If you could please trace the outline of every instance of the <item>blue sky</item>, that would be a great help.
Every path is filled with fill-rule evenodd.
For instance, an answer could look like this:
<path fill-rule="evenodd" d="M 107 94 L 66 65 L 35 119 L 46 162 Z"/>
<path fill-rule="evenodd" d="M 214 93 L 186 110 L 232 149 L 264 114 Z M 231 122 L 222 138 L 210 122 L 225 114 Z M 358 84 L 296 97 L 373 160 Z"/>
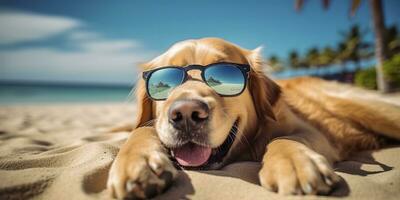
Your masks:
<path fill-rule="evenodd" d="M 221 37 L 249 49 L 255 48 L 260 45 L 264 45 L 264 56 L 275 54 L 284 58 L 290 50 L 296 49 L 302 52 L 313 46 L 334 45 L 340 38 L 339 31 L 348 29 L 355 22 L 372 31 L 368 1 L 364 0 L 355 17 L 350 19 L 348 15 L 349 7 L 348 1 L 332 1 L 329 11 L 323 11 L 320 0 L 308 0 L 302 12 L 294 12 L 294 0 L 244 1 L 204 1 L 163 1 L 138 1 L 122 0 L 118 1 L 94 0 L 84 0 L 52 1 L 40 0 L 30 1 L 2 0 L 0 6 L 0 80 L 25 80 L 106 83 L 117 84 L 133 82 L 137 77 L 136 64 L 147 60 L 167 49 L 171 44 L 184 39 L 206 37 Z M 395 24 L 400 25 L 400 0 L 384 0 L 386 25 Z M 372 40 L 372 32 L 367 37 Z"/>

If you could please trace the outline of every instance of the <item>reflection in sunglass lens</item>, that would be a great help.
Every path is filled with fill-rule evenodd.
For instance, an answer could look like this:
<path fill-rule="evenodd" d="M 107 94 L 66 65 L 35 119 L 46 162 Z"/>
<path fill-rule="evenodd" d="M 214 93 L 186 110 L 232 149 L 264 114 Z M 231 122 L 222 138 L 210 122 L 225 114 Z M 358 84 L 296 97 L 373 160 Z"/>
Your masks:
<path fill-rule="evenodd" d="M 154 99 L 164 99 L 168 97 L 169 92 L 177 86 L 182 83 L 184 76 L 184 71 L 176 68 L 165 68 L 156 71 L 152 73 L 148 79 L 147 88 L 148 86 L 148 92 L 150 96 Z"/>
<path fill-rule="evenodd" d="M 207 68 L 205 71 L 204 75 L 206 83 L 212 88 L 219 94 L 224 95 L 236 95 L 242 92 L 244 88 L 245 84 L 245 78 L 242 73 L 240 69 L 232 65 L 224 65 L 216 66 L 218 65 Z"/>

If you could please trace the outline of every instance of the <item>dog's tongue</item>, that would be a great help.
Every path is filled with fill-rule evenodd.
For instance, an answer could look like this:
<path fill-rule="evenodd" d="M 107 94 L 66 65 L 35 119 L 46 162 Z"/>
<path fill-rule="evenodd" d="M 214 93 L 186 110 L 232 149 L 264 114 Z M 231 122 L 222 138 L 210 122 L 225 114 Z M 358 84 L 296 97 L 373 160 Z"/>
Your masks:
<path fill-rule="evenodd" d="M 208 147 L 205 147 L 191 143 L 188 143 L 181 147 L 172 150 L 175 158 L 181 166 L 191 166 L 193 167 L 198 166 L 205 164 L 211 155 L 212 149 Z"/>

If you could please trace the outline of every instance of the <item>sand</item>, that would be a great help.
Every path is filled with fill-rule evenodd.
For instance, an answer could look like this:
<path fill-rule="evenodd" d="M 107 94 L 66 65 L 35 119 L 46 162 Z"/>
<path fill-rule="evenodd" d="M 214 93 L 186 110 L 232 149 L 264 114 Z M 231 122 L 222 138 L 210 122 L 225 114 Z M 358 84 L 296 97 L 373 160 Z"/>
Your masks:
<path fill-rule="evenodd" d="M 128 132 L 109 133 L 110 128 L 132 122 L 135 114 L 135 105 L 131 104 L 101 104 L 81 105 L 77 104 L 63 105 L 11 106 L 0 106 L 0 199 L 111 199 L 105 187 L 109 168 L 119 149 L 128 136 Z M 347 161 L 339 163 L 335 168 L 338 173 L 343 179 L 339 186 L 334 190 L 331 197 L 307 197 L 306 199 L 346 198 L 351 199 L 395 199 L 400 197 L 400 145 L 377 151 L 360 152 Z M 194 171 L 181 171 L 177 181 L 165 194 L 155 199 L 283 199 L 284 197 L 267 191 L 258 185 L 257 172 L 260 166 L 258 163 L 244 162 L 230 165 L 221 170 L 200 172 Z"/>

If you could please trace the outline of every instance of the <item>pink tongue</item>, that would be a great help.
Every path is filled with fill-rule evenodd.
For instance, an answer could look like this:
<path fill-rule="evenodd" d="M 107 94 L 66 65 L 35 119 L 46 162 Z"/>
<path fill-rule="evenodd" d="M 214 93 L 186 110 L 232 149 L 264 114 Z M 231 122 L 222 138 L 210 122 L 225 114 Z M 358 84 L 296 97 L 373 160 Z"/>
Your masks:
<path fill-rule="evenodd" d="M 211 154 L 212 149 L 208 147 L 205 147 L 191 143 L 189 143 L 181 147 L 174 149 L 173 150 L 174 155 L 179 164 L 183 166 L 200 166 L 206 163 L 209 158 Z"/>

